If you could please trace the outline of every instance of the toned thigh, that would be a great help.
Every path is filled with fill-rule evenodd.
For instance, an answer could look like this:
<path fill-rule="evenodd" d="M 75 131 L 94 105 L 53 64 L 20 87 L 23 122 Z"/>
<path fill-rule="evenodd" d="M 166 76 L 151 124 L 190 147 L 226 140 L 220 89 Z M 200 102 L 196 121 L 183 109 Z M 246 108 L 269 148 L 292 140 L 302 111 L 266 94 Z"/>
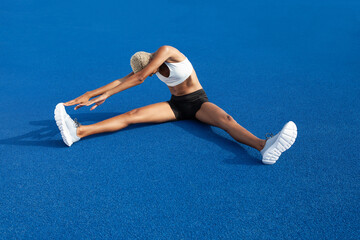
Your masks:
<path fill-rule="evenodd" d="M 174 113 L 171 108 L 168 102 L 161 102 L 138 108 L 132 110 L 124 114 L 126 116 L 126 120 L 129 124 L 142 123 L 153 122 L 158 123 L 177 120 L 176 119 Z"/>
<path fill-rule="evenodd" d="M 197 112 L 195 116 L 199 121 L 218 127 L 219 127 L 225 130 L 229 127 L 236 122 L 231 116 L 222 109 L 216 105 L 210 102 L 205 102 Z"/>

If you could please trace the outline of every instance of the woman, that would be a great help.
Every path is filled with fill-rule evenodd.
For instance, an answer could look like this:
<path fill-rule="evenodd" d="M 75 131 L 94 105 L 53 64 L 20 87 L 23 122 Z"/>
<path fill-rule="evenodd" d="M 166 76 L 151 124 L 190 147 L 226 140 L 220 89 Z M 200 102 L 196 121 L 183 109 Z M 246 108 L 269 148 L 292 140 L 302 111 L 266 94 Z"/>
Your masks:
<path fill-rule="evenodd" d="M 131 58 L 130 62 L 133 72 L 122 78 L 114 81 L 98 89 L 88 92 L 73 100 L 64 103 L 60 103 L 56 106 L 55 113 L 55 119 L 65 143 L 69 146 L 83 138 L 90 135 L 99 133 L 117 131 L 126 127 L 132 124 L 152 122 L 155 123 L 187 119 L 196 119 L 204 123 L 221 128 L 227 132 L 238 142 L 245 144 L 258 150 L 263 156 L 262 160 L 264 164 L 274 164 L 285 150 L 289 149 L 295 141 L 297 134 L 297 130 L 296 126 L 292 121 L 288 122 L 278 134 L 264 140 L 258 138 L 237 123 L 232 117 L 219 107 L 209 101 L 206 94 L 199 81 L 191 63 L 180 51 L 173 47 L 169 46 L 162 46 L 155 53 L 139 52 L 135 53 Z M 105 102 L 107 98 L 117 93 L 140 84 L 149 76 L 155 75 L 167 85 L 172 95 L 170 100 L 145 106 L 91 125 L 81 125 L 67 114 L 64 106 L 69 106 L 76 105 L 75 110 L 79 109 L 80 107 L 93 105 L 90 110 L 93 110 L 100 105 Z M 89 100 L 93 97 L 97 97 L 91 100 Z"/>

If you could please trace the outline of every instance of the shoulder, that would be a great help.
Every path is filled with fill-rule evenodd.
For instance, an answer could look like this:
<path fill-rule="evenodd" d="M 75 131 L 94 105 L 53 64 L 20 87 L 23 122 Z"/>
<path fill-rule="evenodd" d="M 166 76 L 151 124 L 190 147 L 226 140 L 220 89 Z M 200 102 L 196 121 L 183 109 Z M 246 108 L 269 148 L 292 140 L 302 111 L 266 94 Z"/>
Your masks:
<path fill-rule="evenodd" d="M 166 54 L 168 56 L 167 60 L 171 62 L 176 62 L 183 61 L 185 55 L 181 53 L 178 49 L 172 46 L 168 45 L 164 45 L 160 47 L 159 47 L 157 51 L 155 52 L 159 54 L 159 53 Z"/>
<path fill-rule="evenodd" d="M 165 52 L 168 53 L 172 53 L 177 49 L 169 45 L 164 45 L 160 47 L 159 47 L 157 51 L 155 52 L 163 52 L 161 53 Z"/>
<path fill-rule="evenodd" d="M 152 52 L 153 56 L 152 59 L 150 63 L 154 61 L 155 60 L 160 60 L 161 58 L 161 64 L 167 60 L 168 59 L 172 57 L 173 57 L 175 48 L 171 46 L 167 45 L 161 45 L 153 54 Z"/>

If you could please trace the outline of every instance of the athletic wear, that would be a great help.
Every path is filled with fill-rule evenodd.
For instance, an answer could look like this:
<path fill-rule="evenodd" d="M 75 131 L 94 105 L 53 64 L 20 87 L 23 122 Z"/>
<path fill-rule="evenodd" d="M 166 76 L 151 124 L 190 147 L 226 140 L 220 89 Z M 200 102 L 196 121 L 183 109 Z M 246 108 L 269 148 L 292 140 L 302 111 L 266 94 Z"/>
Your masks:
<path fill-rule="evenodd" d="M 70 147 L 73 143 L 78 141 L 81 139 L 77 136 L 76 131 L 78 126 L 79 128 L 80 124 L 81 123 L 78 123 L 76 119 L 74 121 L 66 112 L 63 103 L 60 103 L 56 105 L 56 107 L 54 113 L 55 120 L 58 127 L 61 133 L 61 135 L 65 144 Z"/>
<path fill-rule="evenodd" d="M 280 132 L 267 140 L 264 149 L 260 150 L 263 157 L 262 162 L 265 164 L 273 164 L 277 161 L 281 154 L 283 152 L 290 148 L 293 144 L 294 143 L 297 136 L 297 128 L 294 122 L 290 121 L 286 123 Z"/>
<path fill-rule="evenodd" d="M 174 86 L 178 85 L 185 81 L 191 74 L 193 70 L 193 66 L 187 58 L 181 62 L 174 63 L 170 63 L 166 62 L 165 63 L 168 67 L 170 71 L 169 77 L 165 77 L 158 72 L 156 72 L 156 74 L 161 81 L 162 81 L 169 86 L 173 87 Z"/>
<path fill-rule="evenodd" d="M 204 90 L 200 89 L 192 93 L 180 96 L 176 96 L 172 95 L 170 100 L 168 101 L 167 101 L 172 109 L 175 115 L 177 120 L 191 119 L 195 119 L 195 115 L 196 113 L 204 102 L 208 102 L 208 98 Z"/>

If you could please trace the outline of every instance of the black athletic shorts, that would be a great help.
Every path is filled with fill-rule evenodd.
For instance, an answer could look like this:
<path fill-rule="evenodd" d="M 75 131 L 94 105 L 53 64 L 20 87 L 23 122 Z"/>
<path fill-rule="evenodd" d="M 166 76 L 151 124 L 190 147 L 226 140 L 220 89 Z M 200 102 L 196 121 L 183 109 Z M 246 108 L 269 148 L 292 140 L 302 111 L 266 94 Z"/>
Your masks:
<path fill-rule="evenodd" d="M 170 100 L 166 102 L 168 102 L 174 113 L 177 120 L 194 119 L 195 119 L 195 115 L 196 113 L 200 108 L 203 103 L 209 101 L 207 96 L 204 90 L 200 89 L 192 93 L 180 96 L 176 96 L 172 95 Z"/>

